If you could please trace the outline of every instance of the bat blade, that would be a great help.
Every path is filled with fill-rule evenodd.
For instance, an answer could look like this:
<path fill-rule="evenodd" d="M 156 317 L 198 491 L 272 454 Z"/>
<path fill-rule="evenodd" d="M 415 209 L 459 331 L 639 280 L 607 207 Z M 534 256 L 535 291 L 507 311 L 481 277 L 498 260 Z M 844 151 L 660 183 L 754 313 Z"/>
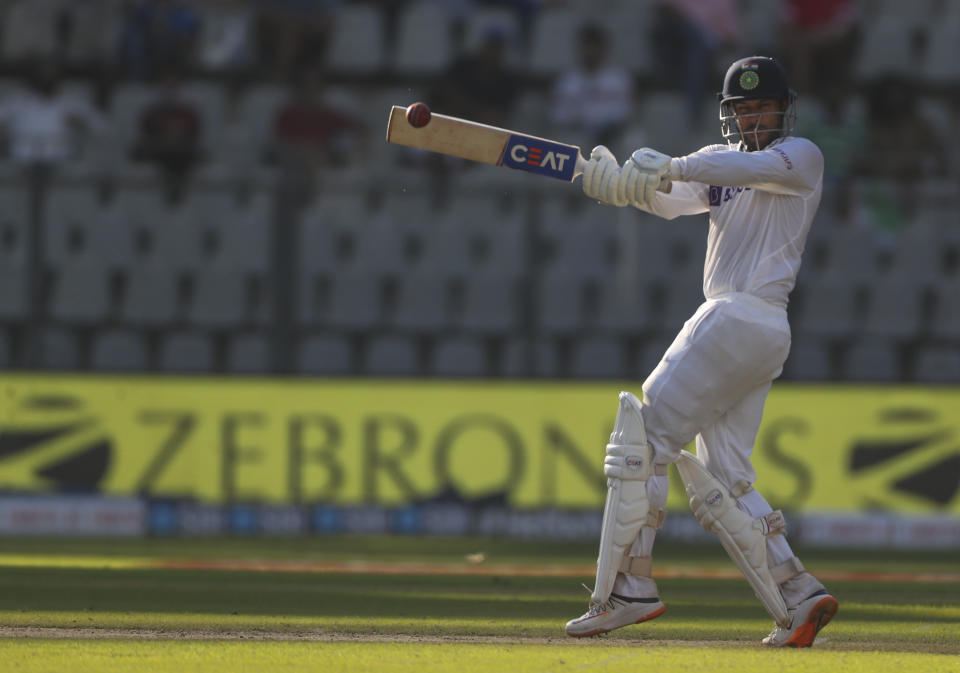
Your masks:
<path fill-rule="evenodd" d="M 585 162 L 580 153 L 579 147 L 459 118 L 440 114 L 433 114 L 429 123 L 417 129 L 406 122 L 406 107 L 393 106 L 390 113 L 387 131 L 387 141 L 393 143 L 459 157 L 464 159 L 526 171 L 553 178 L 570 181 L 582 173 Z"/>

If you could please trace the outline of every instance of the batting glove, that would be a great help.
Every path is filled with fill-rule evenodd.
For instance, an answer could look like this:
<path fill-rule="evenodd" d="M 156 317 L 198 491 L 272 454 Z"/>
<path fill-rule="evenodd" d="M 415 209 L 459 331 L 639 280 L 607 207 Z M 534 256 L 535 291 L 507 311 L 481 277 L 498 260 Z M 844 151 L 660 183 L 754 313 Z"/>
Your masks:
<path fill-rule="evenodd" d="M 629 201 L 621 184 L 621 171 L 619 163 L 609 149 L 601 145 L 592 150 L 590 158 L 585 167 L 583 175 L 583 191 L 589 197 L 609 205 L 622 206 L 628 205 Z"/>
<path fill-rule="evenodd" d="M 633 153 L 622 169 L 626 183 L 624 187 L 629 201 L 633 205 L 638 206 L 650 203 L 660 185 L 670 166 L 671 157 L 650 148 L 641 148 Z"/>

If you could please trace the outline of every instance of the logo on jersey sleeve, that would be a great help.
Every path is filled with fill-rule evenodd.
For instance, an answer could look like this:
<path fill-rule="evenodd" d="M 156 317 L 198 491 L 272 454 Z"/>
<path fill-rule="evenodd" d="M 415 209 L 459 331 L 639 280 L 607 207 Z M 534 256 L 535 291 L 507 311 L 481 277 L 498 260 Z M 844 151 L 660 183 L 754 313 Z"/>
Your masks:
<path fill-rule="evenodd" d="M 576 147 L 522 135 L 512 134 L 508 140 L 499 164 L 507 167 L 531 172 L 546 176 L 569 181 L 573 179 L 574 170 L 576 165 L 576 156 L 579 151 Z"/>
<path fill-rule="evenodd" d="M 777 147 L 772 147 L 772 151 L 776 152 L 784 162 L 788 170 L 793 170 L 794 166 L 788 154 L 781 149 Z"/>

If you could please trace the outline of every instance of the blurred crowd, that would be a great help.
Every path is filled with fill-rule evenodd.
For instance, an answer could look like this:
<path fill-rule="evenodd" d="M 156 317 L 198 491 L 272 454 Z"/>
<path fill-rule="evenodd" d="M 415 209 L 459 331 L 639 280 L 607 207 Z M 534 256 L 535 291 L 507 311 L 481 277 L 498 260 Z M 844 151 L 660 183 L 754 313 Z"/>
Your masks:
<path fill-rule="evenodd" d="M 298 250 L 297 218 L 324 210 L 325 199 L 355 191 L 369 212 L 376 212 L 394 183 L 427 193 L 432 208 L 443 208 L 466 193 L 475 197 L 485 183 L 498 197 L 554 200 L 572 198 L 529 180 L 479 177 L 483 170 L 444 157 L 386 147 L 382 137 L 388 105 L 426 100 L 435 111 L 560 139 L 586 148 L 605 143 L 621 156 L 644 144 L 677 155 L 720 140 L 715 93 L 729 61 L 752 52 L 782 59 L 800 96 L 799 133 L 815 140 L 827 157 L 822 227 L 866 231 L 878 251 L 877 266 L 894 259 L 898 239 L 933 209 L 942 214 L 957 203 L 960 93 L 960 8 L 948 0 L 921 0 L 908 4 L 886 0 L 600 0 L 589 4 L 555 0 L 0 0 L 0 180 L 23 186 L 37 199 L 63 183 L 87 185 L 101 205 L 128 182 L 152 185 L 169 205 L 182 202 L 199 189 L 266 190 L 273 196 L 272 285 L 289 289 L 298 282 L 283 262 Z M 829 247 L 814 237 L 811 270 L 828 265 Z M 930 235 L 949 238 L 956 216 L 932 224 Z M 956 257 L 945 252 L 938 268 L 946 278 L 956 272 Z M 525 264 L 533 274 L 543 246 L 535 243 Z M 32 224 L 42 223 L 42 208 L 34 203 Z M 561 210 L 573 220 L 583 204 Z M 43 310 L 31 319 L 44 325 Z M 534 203 L 532 220 L 544 209 Z"/>
<path fill-rule="evenodd" d="M 0 4 L 0 72 L 5 78 L 0 113 L 6 157 L 20 161 L 74 158 L 82 146 L 78 134 L 107 135 L 112 99 L 118 88 L 135 81 L 149 87 L 154 99 L 143 102 L 129 159 L 160 165 L 177 193 L 195 165 L 206 161 L 204 115 L 180 90 L 184 81 L 214 81 L 224 88 L 228 108 L 237 104 L 249 87 L 270 82 L 290 91 L 266 138 L 247 139 L 260 144 L 259 161 L 280 162 L 294 156 L 303 165 L 350 159 L 350 135 L 373 137 L 380 129 L 364 128 L 354 108 L 325 94 L 331 84 L 363 89 L 401 87 L 421 93 L 436 110 L 501 126 L 513 122 L 526 93 L 542 92 L 540 129 L 588 147 L 602 143 L 617 147 L 629 130 L 644 131 L 643 104 L 653 91 L 680 94 L 684 109 L 647 110 L 651 129 L 671 125 L 686 142 L 665 149 L 680 154 L 707 140 L 715 90 L 728 60 L 748 52 L 772 55 L 784 61 L 802 98 L 801 131 L 820 143 L 828 154 L 829 189 L 837 194 L 838 207 L 847 207 L 856 178 L 894 178 L 905 183 L 904 206 L 911 207 L 911 182 L 948 173 L 958 81 L 930 62 L 948 58 L 941 34 L 956 26 L 958 13 L 952 2 L 925 0 L 922 22 L 897 3 L 880 0 L 752 0 L 661 0 L 597 2 L 588 13 L 563 0 L 321 0 L 6 0 Z M 380 57 L 367 64 L 339 45 L 349 40 L 341 31 L 360 26 L 373 15 L 377 31 L 355 35 L 359 43 L 374 34 L 380 43 L 352 47 Z M 885 41 L 887 26 L 900 17 L 897 42 Z M 86 97 L 64 89 L 64 82 L 87 84 Z M 440 161 L 441 179 L 450 169 Z"/>

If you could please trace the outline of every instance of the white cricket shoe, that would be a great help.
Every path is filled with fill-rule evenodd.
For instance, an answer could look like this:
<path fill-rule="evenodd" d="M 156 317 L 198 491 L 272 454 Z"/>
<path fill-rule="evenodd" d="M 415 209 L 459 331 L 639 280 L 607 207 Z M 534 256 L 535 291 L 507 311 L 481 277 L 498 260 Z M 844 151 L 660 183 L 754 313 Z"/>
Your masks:
<path fill-rule="evenodd" d="M 762 640 L 763 645 L 771 647 L 811 647 L 818 632 L 834 617 L 838 610 L 838 601 L 823 590 L 806 599 L 793 608 L 789 609 L 790 622 L 788 629 L 777 625 L 767 637 Z"/>
<path fill-rule="evenodd" d="M 665 605 L 657 598 L 637 599 L 611 594 L 607 601 L 591 603 L 589 610 L 579 618 L 569 621 L 566 625 L 566 634 L 572 637 L 586 637 L 601 634 L 621 627 L 654 619 L 664 613 L 666 609 Z"/>

